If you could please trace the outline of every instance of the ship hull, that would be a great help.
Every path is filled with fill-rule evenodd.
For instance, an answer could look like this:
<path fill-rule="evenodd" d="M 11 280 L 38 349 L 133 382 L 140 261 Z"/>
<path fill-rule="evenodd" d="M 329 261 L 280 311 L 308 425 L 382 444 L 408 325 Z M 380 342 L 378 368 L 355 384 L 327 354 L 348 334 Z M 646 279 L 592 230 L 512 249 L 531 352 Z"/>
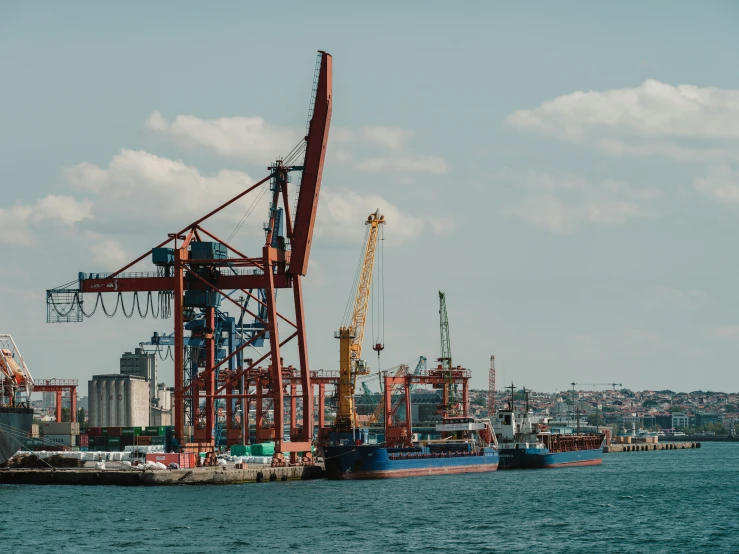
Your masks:
<path fill-rule="evenodd" d="M 551 453 L 547 448 L 535 448 L 507 449 L 500 450 L 500 469 L 529 469 L 589 466 L 602 464 L 602 449 L 579 450 Z"/>
<path fill-rule="evenodd" d="M 369 445 L 356 446 L 352 445 L 328 446 L 323 448 L 326 471 L 328 479 L 352 480 L 357 479 L 378 479 L 488 472 L 498 470 L 499 457 L 496 449 L 486 448 L 479 453 L 447 454 L 420 452 L 396 452 L 381 446 Z"/>
<path fill-rule="evenodd" d="M 33 409 L 29 408 L 14 408 L 0 407 L 0 465 L 2 465 L 21 448 L 23 439 L 30 435 L 33 419 Z"/>

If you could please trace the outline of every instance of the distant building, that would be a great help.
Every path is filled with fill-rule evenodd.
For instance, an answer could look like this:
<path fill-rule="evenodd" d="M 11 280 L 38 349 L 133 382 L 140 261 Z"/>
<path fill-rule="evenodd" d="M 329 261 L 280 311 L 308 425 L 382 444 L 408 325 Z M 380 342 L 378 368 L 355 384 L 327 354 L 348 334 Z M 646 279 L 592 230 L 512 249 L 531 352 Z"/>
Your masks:
<path fill-rule="evenodd" d="M 149 426 L 150 414 L 150 386 L 144 378 L 136 375 L 128 375 L 112 374 L 113 375 L 95 375 L 88 383 L 88 394 L 89 408 L 88 423 L 89 427 L 126 426 Z"/>
<path fill-rule="evenodd" d="M 680 412 L 673 412 L 671 416 L 671 427 L 675 429 L 681 429 L 690 426 L 690 416 Z"/>
<path fill-rule="evenodd" d="M 696 419 L 696 426 L 700 427 L 705 426 L 711 424 L 722 423 L 722 419 L 721 414 L 715 412 L 710 413 L 697 413 L 695 417 Z"/>
<path fill-rule="evenodd" d="M 140 348 L 136 348 L 134 353 L 127 352 L 122 355 L 120 359 L 120 373 L 123 375 L 130 375 L 142 377 L 149 383 L 150 389 L 149 398 L 157 398 L 157 381 L 158 377 L 157 372 L 157 362 L 155 353 L 146 353 Z"/>

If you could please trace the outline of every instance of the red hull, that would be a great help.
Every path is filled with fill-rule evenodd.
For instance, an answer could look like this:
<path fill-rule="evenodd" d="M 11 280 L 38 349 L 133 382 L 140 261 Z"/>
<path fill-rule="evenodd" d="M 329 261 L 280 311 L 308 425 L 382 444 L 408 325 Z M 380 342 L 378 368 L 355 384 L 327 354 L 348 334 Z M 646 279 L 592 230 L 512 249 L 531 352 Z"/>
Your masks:
<path fill-rule="evenodd" d="M 567 462 L 554 464 L 547 464 L 543 466 L 546 468 L 573 467 L 578 466 L 583 466 L 602 465 L 602 458 L 597 459 L 580 461 Z"/>
<path fill-rule="evenodd" d="M 420 476 L 427 476 L 472 473 L 496 471 L 499 464 L 481 464 L 483 465 L 463 466 L 454 466 L 436 467 L 417 469 L 400 470 L 378 471 L 368 471 L 352 472 L 342 475 L 342 479 L 374 479 L 397 478 Z"/>

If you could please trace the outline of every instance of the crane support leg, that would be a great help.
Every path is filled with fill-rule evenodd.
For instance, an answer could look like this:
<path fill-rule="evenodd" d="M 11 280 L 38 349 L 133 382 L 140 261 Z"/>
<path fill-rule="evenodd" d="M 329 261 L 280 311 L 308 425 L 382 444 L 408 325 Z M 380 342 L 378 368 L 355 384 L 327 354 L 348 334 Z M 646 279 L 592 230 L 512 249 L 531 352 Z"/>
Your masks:
<path fill-rule="evenodd" d="M 299 358 L 303 406 L 303 441 L 311 441 L 313 437 L 313 422 L 314 404 L 313 389 L 310 376 L 307 348 L 307 340 L 304 316 L 304 312 L 302 290 L 302 277 L 296 274 L 293 279 L 293 286 Z"/>
<path fill-rule="evenodd" d="M 207 307 L 205 315 L 206 361 L 205 386 L 205 397 L 206 443 L 211 443 L 214 439 L 213 435 L 215 416 L 214 404 L 215 382 L 215 373 L 212 369 L 215 364 L 215 309 L 212 307 Z"/>
<path fill-rule="evenodd" d="M 173 306 L 174 324 L 174 429 L 175 438 L 181 446 L 185 443 L 184 428 L 184 342 L 183 307 L 184 285 L 182 259 L 182 249 L 175 249 Z"/>
<path fill-rule="evenodd" d="M 273 401 L 275 437 L 275 455 L 277 456 L 282 453 L 282 448 L 284 432 L 284 399 L 280 347 L 280 343 L 278 334 L 277 313 L 275 304 L 273 264 L 271 259 L 269 246 L 265 246 L 263 250 L 266 285 L 265 292 L 267 308 L 267 330 L 269 334 L 271 353 L 271 363 L 273 387 Z"/>

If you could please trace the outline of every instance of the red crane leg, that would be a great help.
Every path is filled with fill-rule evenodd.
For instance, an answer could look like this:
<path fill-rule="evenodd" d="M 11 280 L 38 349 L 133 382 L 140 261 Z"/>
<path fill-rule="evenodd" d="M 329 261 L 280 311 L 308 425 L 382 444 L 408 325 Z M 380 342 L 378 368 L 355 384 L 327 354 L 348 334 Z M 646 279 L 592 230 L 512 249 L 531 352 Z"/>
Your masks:
<path fill-rule="evenodd" d="M 284 400 L 282 384 L 282 371 L 277 319 L 277 313 L 275 303 L 273 272 L 273 265 L 271 257 L 270 247 L 264 246 L 263 252 L 266 281 L 265 293 L 267 308 L 267 329 L 269 333 L 270 340 L 273 393 L 273 403 L 275 431 L 275 456 L 281 455 L 284 431 Z"/>
<path fill-rule="evenodd" d="M 55 414 L 57 422 L 62 422 L 62 403 L 63 391 L 60 389 L 56 391 L 56 401 Z"/>
<path fill-rule="evenodd" d="M 215 423 L 214 400 L 213 396 L 215 392 L 215 373 L 212 368 L 215 364 L 215 339 L 214 335 L 215 327 L 215 309 L 207 306 L 205 315 L 206 357 L 205 392 L 206 396 L 205 401 L 206 435 L 205 433 L 206 440 L 209 444 L 214 438 Z"/>
<path fill-rule="evenodd" d="M 71 421 L 76 423 L 77 419 L 77 394 L 76 387 L 71 387 L 70 392 Z"/>
<path fill-rule="evenodd" d="M 407 432 L 406 439 L 410 444 L 412 435 L 412 417 L 411 394 L 411 379 L 406 377 L 405 382 L 405 400 L 406 422 L 406 426 Z"/>
<path fill-rule="evenodd" d="M 469 382 L 466 378 L 462 383 L 463 389 L 463 416 L 468 418 L 469 414 Z"/>
<path fill-rule="evenodd" d="M 184 339 L 183 316 L 183 304 L 184 286 L 182 261 L 183 253 L 181 249 L 175 249 L 173 308 L 174 324 L 174 418 L 174 434 L 181 447 L 185 443 L 184 428 Z M 187 257 L 186 250 L 183 257 Z"/>
<path fill-rule="evenodd" d="M 295 383 L 291 382 L 289 383 L 290 405 L 290 436 L 291 440 L 297 440 L 297 404 L 296 387 Z"/>
<path fill-rule="evenodd" d="M 319 429 L 323 429 L 325 426 L 325 384 L 319 384 L 319 406 L 318 421 Z"/>
<path fill-rule="evenodd" d="M 311 441 L 313 437 L 313 426 L 314 400 L 308 360 L 306 331 L 305 324 L 302 291 L 302 277 L 296 274 L 293 280 L 293 286 L 298 347 L 300 370 L 300 375 L 303 399 L 303 433 L 302 437 L 303 441 Z"/>

